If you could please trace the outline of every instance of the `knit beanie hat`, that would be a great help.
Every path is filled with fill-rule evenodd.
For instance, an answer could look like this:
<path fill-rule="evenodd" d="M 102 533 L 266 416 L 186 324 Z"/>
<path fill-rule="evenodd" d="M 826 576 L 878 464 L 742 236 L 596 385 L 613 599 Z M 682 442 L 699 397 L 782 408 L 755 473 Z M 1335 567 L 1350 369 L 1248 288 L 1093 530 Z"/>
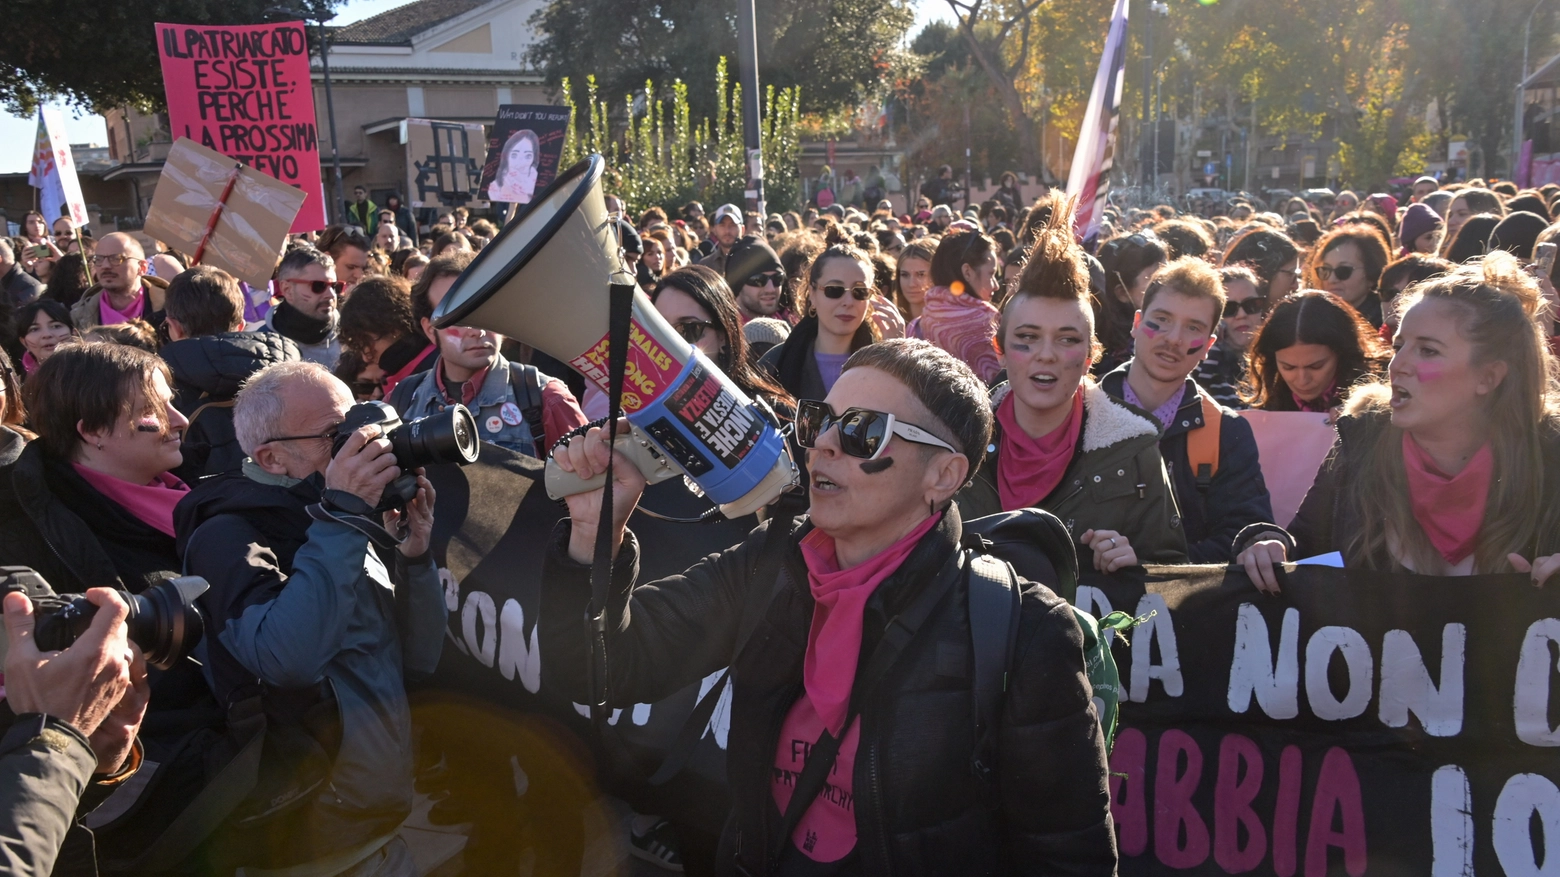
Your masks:
<path fill-rule="evenodd" d="M 1399 239 L 1405 249 L 1414 250 L 1414 244 L 1421 236 L 1438 228 L 1443 224 L 1441 218 L 1429 207 L 1422 203 L 1414 203 L 1407 208 L 1399 230 Z"/>

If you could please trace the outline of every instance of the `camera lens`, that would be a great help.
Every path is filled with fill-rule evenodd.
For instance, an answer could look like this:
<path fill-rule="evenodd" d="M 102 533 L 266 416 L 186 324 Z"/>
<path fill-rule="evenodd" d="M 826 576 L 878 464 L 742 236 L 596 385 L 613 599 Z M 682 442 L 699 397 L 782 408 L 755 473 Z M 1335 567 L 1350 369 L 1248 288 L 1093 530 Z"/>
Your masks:
<path fill-rule="evenodd" d="M 140 648 L 148 663 L 161 669 L 167 669 L 177 661 L 191 654 L 204 634 L 203 619 L 196 605 L 196 599 L 210 587 L 203 578 L 190 576 L 160 582 L 139 595 L 118 590 L 119 597 L 127 603 L 129 611 L 126 621 L 128 638 Z M 35 642 L 41 651 L 61 650 L 70 647 L 89 627 L 99 608 L 82 597 L 74 597 L 55 613 L 40 614 L 35 624 Z"/>
<path fill-rule="evenodd" d="M 438 413 L 417 420 L 404 423 L 389 435 L 398 462 L 404 470 L 441 463 L 469 464 L 477 459 L 479 447 L 474 417 L 465 406 L 456 404 Z"/>

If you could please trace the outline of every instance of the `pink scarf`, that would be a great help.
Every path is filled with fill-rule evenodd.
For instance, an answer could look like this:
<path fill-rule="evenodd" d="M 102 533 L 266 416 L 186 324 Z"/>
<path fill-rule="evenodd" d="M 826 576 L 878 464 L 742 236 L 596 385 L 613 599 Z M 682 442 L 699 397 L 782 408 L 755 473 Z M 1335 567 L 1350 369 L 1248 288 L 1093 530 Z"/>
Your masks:
<path fill-rule="evenodd" d="M 22 359 L 23 370 L 25 374 L 31 374 L 36 371 L 41 363 L 38 361 L 30 351 L 24 351 Z"/>
<path fill-rule="evenodd" d="M 919 336 L 957 357 L 969 365 L 983 382 L 989 383 L 1002 369 L 995 347 L 995 338 L 1001 314 L 994 306 L 974 295 L 962 293 L 963 284 L 956 284 L 961 292 L 944 286 L 935 286 L 927 292 L 923 314 L 918 320 Z"/>
<path fill-rule="evenodd" d="M 1036 438 L 1029 437 L 1018 424 L 1014 410 L 1015 400 L 1011 392 L 999 403 L 997 417 L 1003 431 L 998 461 L 998 488 L 1003 510 L 1009 511 L 1036 506 L 1060 484 L 1073 457 L 1081 432 L 1083 416 L 1083 392 L 1081 386 L 1074 396 L 1069 415 L 1063 423 L 1049 434 Z"/>
<path fill-rule="evenodd" d="M 816 528 L 800 542 L 808 572 L 809 588 L 816 602 L 804 662 L 804 684 L 806 696 L 830 733 L 837 736 L 844 725 L 861 649 L 864 606 L 879 584 L 899 568 L 921 538 L 941 520 L 941 514 L 930 517 L 900 540 L 868 560 L 849 569 L 840 571 L 833 537 Z"/>
<path fill-rule="evenodd" d="M 136 518 L 171 537 L 175 536 L 173 517 L 174 507 L 190 491 L 186 485 L 170 473 L 162 473 L 146 485 L 138 485 L 98 471 L 73 463 L 74 470 L 95 489 L 130 512 Z"/>
<path fill-rule="evenodd" d="M 139 318 L 143 315 L 145 309 L 146 297 L 144 289 L 138 291 L 138 295 L 132 304 L 123 312 L 115 309 L 110 305 L 108 292 L 104 290 L 99 298 L 100 320 L 103 325 L 112 325 L 126 323 Z"/>
<path fill-rule="evenodd" d="M 1415 518 L 1436 549 L 1449 564 L 1456 565 L 1474 552 L 1482 525 L 1493 472 L 1493 458 L 1490 443 L 1484 444 L 1457 476 L 1447 476 L 1437 468 L 1430 456 L 1405 431 L 1402 445 L 1408 489 Z"/>

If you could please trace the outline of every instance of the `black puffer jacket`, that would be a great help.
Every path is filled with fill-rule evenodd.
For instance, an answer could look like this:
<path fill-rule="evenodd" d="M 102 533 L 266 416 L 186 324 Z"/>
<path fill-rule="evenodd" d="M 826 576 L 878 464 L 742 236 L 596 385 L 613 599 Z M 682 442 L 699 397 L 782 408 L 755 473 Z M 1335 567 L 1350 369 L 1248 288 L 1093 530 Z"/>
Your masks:
<path fill-rule="evenodd" d="M 1067 605 L 1042 585 L 1026 583 L 1009 688 L 998 733 L 998 759 L 994 781 L 981 780 L 971 767 L 976 744 L 966 586 L 961 575 L 879 685 L 861 691 L 861 730 L 853 777 L 859 874 L 983 874 L 1114 875 L 1116 860 L 1103 745 L 1084 668 L 1081 633 Z M 730 664 L 733 682 L 728 764 L 733 808 L 722 836 L 719 866 L 724 873 L 768 874 L 785 840 L 771 785 L 781 724 L 802 693 L 802 669 L 814 604 L 798 542 L 811 526 L 806 523 L 792 535 L 778 583 L 752 581 L 767 524 L 739 545 L 707 558 L 681 575 L 635 587 L 639 552 L 634 538 L 627 539 L 617 561 L 608 625 L 609 683 L 614 706 L 654 701 Z M 580 619 L 590 595 L 588 567 L 570 561 L 566 551 L 570 522 L 560 523 L 544 567 L 540 638 L 545 687 L 557 686 L 578 701 L 586 699 L 586 644 Z M 962 527 L 956 505 L 870 598 L 864 615 L 862 656 L 870 655 L 892 620 L 949 567 L 968 559 L 959 543 Z M 758 621 L 744 649 L 733 656 L 743 618 Z"/>
<path fill-rule="evenodd" d="M 257 332 L 235 332 L 190 338 L 165 345 L 159 352 L 174 374 L 175 407 L 192 421 L 181 448 L 185 462 L 173 473 L 189 484 L 208 475 L 237 470 L 244 457 L 234 431 L 231 402 L 244 380 L 271 364 L 302 359 L 297 344 L 270 330 Z"/>

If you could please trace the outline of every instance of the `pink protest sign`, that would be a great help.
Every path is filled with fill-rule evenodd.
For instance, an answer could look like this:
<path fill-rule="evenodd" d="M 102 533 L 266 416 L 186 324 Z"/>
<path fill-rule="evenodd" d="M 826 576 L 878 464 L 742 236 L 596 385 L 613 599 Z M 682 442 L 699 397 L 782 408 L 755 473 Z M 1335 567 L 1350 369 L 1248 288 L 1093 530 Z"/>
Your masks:
<path fill-rule="evenodd" d="M 295 233 L 321 229 L 327 224 L 322 189 L 319 143 L 310 72 L 308 44 L 302 24 L 295 22 L 248 26 L 212 26 L 157 24 L 159 50 L 173 138 L 186 137 L 303 191 L 307 199 L 289 229 Z"/>
<path fill-rule="evenodd" d="M 1336 440 L 1336 429 L 1327 422 L 1328 415 L 1319 413 L 1246 410 L 1238 413 L 1251 424 L 1258 445 L 1263 477 L 1271 496 L 1275 522 L 1285 527 L 1290 523 L 1313 482 L 1322 463 Z"/>

